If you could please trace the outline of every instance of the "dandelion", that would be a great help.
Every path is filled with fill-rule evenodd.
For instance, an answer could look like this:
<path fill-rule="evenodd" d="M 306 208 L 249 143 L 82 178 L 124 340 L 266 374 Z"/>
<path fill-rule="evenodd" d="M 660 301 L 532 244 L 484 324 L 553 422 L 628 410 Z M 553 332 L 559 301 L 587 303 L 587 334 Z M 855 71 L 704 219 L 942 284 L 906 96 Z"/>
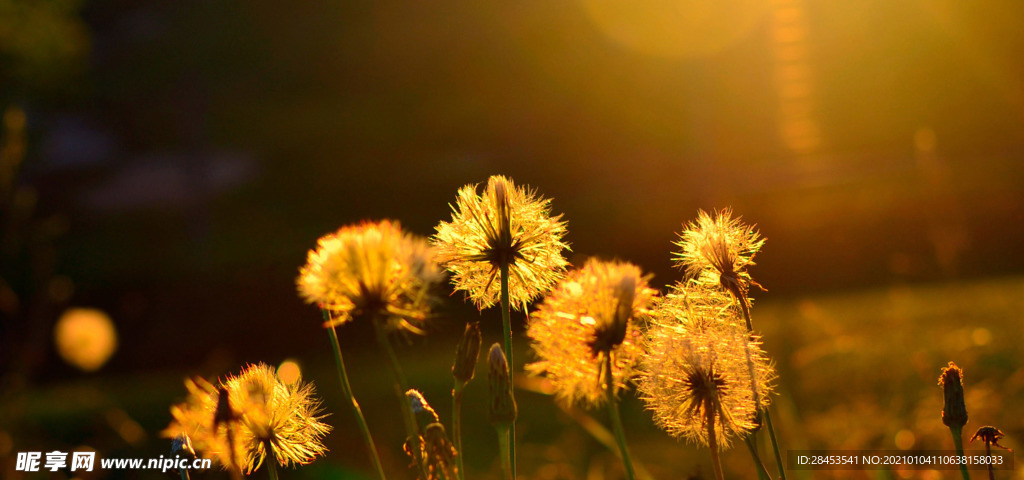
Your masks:
<path fill-rule="evenodd" d="M 539 198 L 534 191 L 515 186 L 511 180 L 501 176 L 491 176 L 482 195 L 477 195 L 477 185 L 467 185 L 459 190 L 451 222 L 440 222 L 432 239 L 438 250 L 438 259 L 453 275 L 453 281 L 458 289 L 464 290 L 478 308 L 484 309 L 500 301 L 503 325 L 504 351 L 510 378 L 514 366 L 511 337 L 511 308 L 525 309 L 527 303 L 548 290 L 563 277 L 567 264 L 561 250 L 570 248 L 562 239 L 566 232 L 566 226 L 560 216 L 550 217 L 550 200 Z M 511 475 L 515 477 L 515 423 L 509 427 L 508 456 L 511 460 Z"/>
<path fill-rule="evenodd" d="M 343 227 L 336 232 L 320 238 L 316 249 L 309 252 L 307 264 L 301 268 L 297 283 L 300 296 L 309 303 L 317 304 L 332 314 L 331 325 L 340 325 L 364 316 L 388 321 L 390 327 L 422 334 L 422 322 L 428 317 L 433 301 L 431 290 L 441 279 L 441 273 L 433 260 L 433 253 L 425 240 L 403 232 L 398 222 L 385 221 Z"/>
<path fill-rule="evenodd" d="M 1012 450 L 998 443 L 1006 435 L 997 428 L 992 426 L 981 426 L 971 438 L 971 444 L 975 439 L 979 439 L 984 442 L 986 450 L 986 458 L 991 458 L 991 448 L 993 445 L 1008 451 L 1012 452 Z M 987 462 L 988 468 L 989 480 L 995 480 L 993 464 L 996 462 Z"/>
<path fill-rule="evenodd" d="M 679 241 L 673 243 L 682 249 L 675 254 L 676 266 L 684 269 L 686 276 L 700 283 L 720 285 L 738 299 L 746 299 L 750 284 L 760 287 L 750 276 L 746 268 L 754 264 L 754 257 L 763 245 L 765 241 L 753 227 L 742 223 L 740 217 L 732 218 L 732 210 L 727 208 L 718 213 L 713 217 L 705 211 L 699 211 L 697 222 L 690 222 L 679 236 Z"/>
<path fill-rule="evenodd" d="M 766 406 L 774 373 L 759 345 L 738 327 L 727 325 L 688 331 L 680 325 L 666 324 L 655 324 L 648 333 L 647 348 L 648 354 L 642 361 L 643 372 L 638 387 L 640 395 L 654 415 L 655 423 L 672 436 L 708 446 L 711 451 L 716 478 L 721 479 L 722 475 L 718 451 L 729 446 L 731 438 L 744 435 L 756 428 L 757 408 Z M 752 361 L 756 367 L 757 383 L 752 387 L 748 366 Z"/>
<path fill-rule="evenodd" d="M 438 250 L 437 258 L 453 275 L 453 281 L 457 288 L 465 291 L 479 309 L 487 308 L 499 302 L 500 284 L 495 281 L 503 264 L 509 268 L 509 295 L 512 308 L 518 309 L 550 289 L 561 279 L 568 264 L 561 252 L 570 248 L 562 239 L 566 232 L 566 222 L 560 221 L 561 215 L 551 217 L 550 212 L 550 200 L 538 197 L 534 191 L 515 186 L 511 180 L 501 176 L 491 176 L 482 195 L 477 195 L 477 185 L 467 185 L 458 191 L 451 222 L 441 222 L 437 227 L 433 241 Z"/>
<path fill-rule="evenodd" d="M 334 327 L 365 316 L 373 321 L 378 342 L 388 355 L 395 379 L 395 390 L 400 399 L 406 429 L 411 437 L 415 431 L 415 419 L 404 397 L 405 382 L 388 337 L 392 331 L 423 333 L 423 325 L 435 300 L 430 290 L 441 280 L 441 272 L 434 260 L 434 253 L 425 240 L 402 232 L 398 223 L 385 220 L 377 223 L 366 223 L 341 228 L 335 233 L 320 238 L 316 249 L 309 252 L 307 264 L 301 268 L 297 283 L 300 296 L 308 302 L 320 305 L 334 352 L 335 361 L 343 391 L 357 420 L 380 480 L 385 478 L 382 466 L 364 417 L 351 389 L 336 332 Z"/>
<path fill-rule="evenodd" d="M 456 353 L 452 368 L 453 383 L 452 398 L 452 425 L 454 446 L 460 454 L 457 459 L 459 472 L 465 471 L 462 453 L 461 412 L 463 392 L 468 383 L 474 378 L 482 340 L 479 322 L 474 321 L 466 324 L 464 334 L 456 349 Z"/>
<path fill-rule="evenodd" d="M 600 405 L 605 399 L 605 380 L 601 374 L 606 354 L 612 361 L 612 377 L 615 390 L 623 388 L 637 373 L 636 367 L 642 354 L 639 316 L 646 314 L 648 306 L 656 294 L 639 268 L 629 263 L 609 262 L 590 260 L 580 269 L 574 271 L 547 296 L 530 318 L 527 334 L 532 339 L 532 347 L 539 361 L 526 366 L 530 374 L 547 376 L 555 388 L 556 397 L 568 404 Z"/>
<path fill-rule="evenodd" d="M 195 449 L 229 467 L 238 468 L 247 475 L 257 469 L 269 458 L 268 466 L 275 477 L 277 463 L 284 467 L 309 463 L 327 451 L 322 441 L 331 428 L 322 421 L 320 401 L 316 399 L 313 387 L 300 381 L 290 385 L 279 382 L 272 367 L 261 364 L 247 367 L 237 376 L 228 378 L 218 387 L 200 379 L 186 381 L 190 394 L 186 402 L 172 408 L 174 421 L 165 433 L 170 437 L 187 436 Z"/>

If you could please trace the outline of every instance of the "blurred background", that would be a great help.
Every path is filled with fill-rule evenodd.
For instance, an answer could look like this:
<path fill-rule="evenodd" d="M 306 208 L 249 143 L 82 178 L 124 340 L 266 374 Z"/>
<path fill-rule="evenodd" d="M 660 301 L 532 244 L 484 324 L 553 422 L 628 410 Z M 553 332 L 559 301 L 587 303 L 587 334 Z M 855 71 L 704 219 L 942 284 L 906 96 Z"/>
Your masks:
<path fill-rule="evenodd" d="M 675 233 L 701 209 L 730 207 L 769 239 L 751 273 L 768 291 L 755 293 L 754 323 L 779 371 L 776 425 L 785 448 L 952 448 L 940 412 L 939 368 L 952 360 L 964 367 L 970 419 L 964 433 L 989 424 L 1002 428 L 1012 449 L 1024 438 L 1024 371 L 1020 357 L 1024 313 L 1024 4 L 1013 0 L 826 1 L 822 0 L 580 0 L 565 2 L 348 2 L 0 0 L 0 415 L 0 476 L 13 478 L 16 452 L 93 449 L 102 457 L 158 457 L 171 449 L 160 433 L 170 420 L 169 406 L 184 399 L 186 376 L 223 377 L 251 362 L 293 362 L 318 387 L 333 427 L 327 457 L 285 476 L 299 478 L 368 478 L 372 471 L 350 412 L 344 408 L 318 312 L 298 299 L 293 281 L 318 237 L 350 222 L 391 217 L 422 236 L 449 217 L 457 188 L 500 173 L 537 189 L 569 223 L 570 261 L 577 265 L 591 255 L 639 263 L 661 287 L 681 278 L 669 260 Z M 566 413 L 540 392 L 520 390 L 520 475 L 532 479 L 623 479 L 617 460 L 585 431 L 579 412 Z M 457 292 L 448 298 L 429 334 L 400 348 L 409 379 L 449 422 L 450 359 L 465 320 L 482 319 L 486 345 L 500 338 L 498 310 L 477 313 Z M 366 346 L 372 330 L 349 324 L 340 331 L 355 388 L 392 478 L 412 478 L 401 452 L 401 426 L 380 351 Z M 629 397 L 622 405 L 635 458 L 657 478 L 711 477 L 707 453 L 656 430 L 640 401 Z M 487 388 L 479 380 L 467 390 L 466 465 L 473 478 L 498 478 L 497 446 L 481 405 Z M 801 478 L 947 478 L 951 472 L 845 472 Z M 727 475 L 742 479 L 753 474 L 742 447 L 725 453 Z M 166 478 L 149 472 L 102 471 L 81 478 Z M 530 359 L 517 315 L 518 367 Z M 65 478 L 67 470 L 38 477 Z"/>

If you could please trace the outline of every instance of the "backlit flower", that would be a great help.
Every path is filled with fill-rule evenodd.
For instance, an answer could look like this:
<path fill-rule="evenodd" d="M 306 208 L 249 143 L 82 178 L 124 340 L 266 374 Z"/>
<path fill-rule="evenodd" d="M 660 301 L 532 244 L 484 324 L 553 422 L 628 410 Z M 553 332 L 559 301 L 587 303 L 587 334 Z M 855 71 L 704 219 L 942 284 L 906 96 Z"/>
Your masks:
<path fill-rule="evenodd" d="M 331 312 L 334 324 L 343 324 L 357 317 L 366 316 L 386 319 L 392 326 L 420 333 L 420 326 L 429 314 L 433 299 L 430 290 L 441 278 L 441 272 L 433 260 L 433 252 L 425 240 L 403 232 L 397 223 L 385 220 L 377 223 L 366 223 L 344 227 L 319 239 L 317 249 L 309 251 L 307 264 L 301 268 L 297 282 L 300 297 Z"/>
<path fill-rule="evenodd" d="M 562 239 L 566 232 L 566 224 L 550 214 L 550 200 L 538 197 L 534 191 L 515 186 L 511 180 L 501 176 L 491 176 L 482 195 L 477 195 L 477 185 L 467 185 L 459 190 L 453 210 L 452 222 L 441 222 L 437 227 L 433 241 L 438 250 L 437 258 L 453 275 L 453 281 L 457 288 L 465 291 L 479 309 L 487 308 L 500 301 L 500 284 L 499 273 L 502 265 L 508 265 L 510 303 L 514 309 L 524 308 L 528 302 L 551 289 L 563 276 L 568 263 L 562 255 L 562 250 L 570 248 Z"/>
<path fill-rule="evenodd" d="M 539 361 L 526 366 L 529 373 L 545 376 L 553 383 L 557 397 L 566 403 L 601 404 L 605 399 L 604 355 L 611 355 L 612 375 L 616 389 L 623 388 L 635 376 L 637 364 L 642 353 L 640 319 L 656 294 L 639 268 L 629 263 L 609 262 L 590 260 L 581 269 L 573 271 L 548 295 L 531 316 L 527 332 L 532 341 L 532 347 Z"/>
<path fill-rule="evenodd" d="M 726 448 L 732 438 L 757 428 L 757 409 L 766 407 L 774 372 L 759 345 L 742 327 L 730 322 L 703 322 L 700 328 L 692 327 L 697 323 L 655 321 L 648 333 L 646 345 L 647 354 L 642 361 L 642 372 L 638 385 L 640 396 L 653 412 L 655 423 L 671 435 L 709 446 L 708 425 L 712 421 L 718 448 Z"/>
<path fill-rule="evenodd" d="M 754 264 L 754 257 L 763 245 L 765 241 L 753 227 L 742 223 L 740 217 L 732 218 L 732 211 L 728 208 L 716 213 L 714 217 L 706 212 L 700 210 L 697 220 L 686 225 L 678 242 L 673 243 L 682 249 L 674 254 L 677 267 L 683 268 L 687 277 L 701 283 L 720 285 L 738 298 L 744 298 L 751 284 L 758 286 L 745 269 Z"/>
<path fill-rule="evenodd" d="M 321 408 L 312 386 L 299 381 L 292 384 L 286 384 L 277 379 L 273 368 L 263 364 L 248 366 L 237 376 L 228 378 L 217 387 L 201 379 L 185 382 L 191 394 L 186 402 L 172 408 L 174 422 L 164 433 L 169 436 L 187 435 L 195 449 L 204 456 L 216 459 L 225 466 L 238 466 L 246 475 L 257 469 L 269 455 L 282 466 L 309 463 L 327 450 L 321 440 L 332 428 L 322 422 Z"/>

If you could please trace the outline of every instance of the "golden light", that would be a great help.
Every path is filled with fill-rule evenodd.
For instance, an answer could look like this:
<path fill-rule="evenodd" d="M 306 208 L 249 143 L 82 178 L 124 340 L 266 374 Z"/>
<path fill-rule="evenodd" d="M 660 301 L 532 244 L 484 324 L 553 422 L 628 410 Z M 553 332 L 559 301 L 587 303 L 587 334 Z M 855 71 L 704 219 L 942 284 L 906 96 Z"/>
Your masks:
<path fill-rule="evenodd" d="M 69 364 L 87 372 L 97 371 L 117 349 L 117 335 L 116 330 L 109 316 L 100 310 L 88 308 L 71 308 L 65 311 L 55 326 L 54 337 L 58 354 Z"/>
<path fill-rule="evenodd" d="M 767 4 L 762 0 L 646 0 L 641 2 L 618 0 L 581 0 L 582 4 L 593 23 L 613 41 L 635 52 L 656 57 L 675 58 L 691 58 L 708 56 L 719 52 L 743 39 L 752 33 L 767 10 Z"/>
<path fill-rule="evenodd" d="M 301 370 L 297 362 L 288 358 L 280 364 L 277 369 L 277 376 L 282 383 L 289 384 L 293 384 L 301 378 Z"/>
<path fill-rule="evenodd" d="M 906 429 L 902 429 L 895 434 L 894 442 L 899 449 L 903 450 L 907 450 L 913 447 L 916 442 L 916 438 L 915 434 L 911 431 Z"/>

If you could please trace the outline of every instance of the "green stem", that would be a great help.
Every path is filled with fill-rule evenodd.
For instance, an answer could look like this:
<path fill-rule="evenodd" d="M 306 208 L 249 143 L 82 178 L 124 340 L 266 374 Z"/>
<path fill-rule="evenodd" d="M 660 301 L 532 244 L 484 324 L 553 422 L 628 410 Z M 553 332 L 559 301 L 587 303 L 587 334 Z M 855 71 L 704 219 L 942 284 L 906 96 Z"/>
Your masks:
<path fill-rule="evenodd" d="M 277 462 L 275 454 L 272 446 L 269 441 L 265 441 L 264 445 L 267 455 L 266 461 L 269 478 L 271 480 L 278 480 Z"/>
<path fill-rule="evenodd" d="M 512 345 L 512 336 L 510 316 L 511 316 L 511 306 L 509 298 L 509 266 L 508 262 L 503 262 L 500 269 L 501 291 L 501 309 L 503 325 L 504 346 L 509 372 L 509 380 L 513 381 L 514 367 Z M 516 472 L 516 457 L 515 448 L 516 438 L 514 421 L 509 429 L 507 445 L 508 457 L 511 464 L 510 468 L 512 477 L 514 480 Z"/>
<path fill-rule="evenodd" d="M 452 423 L 453 429 L 453 437 L 457 454 L 457 467 L 458 469 L 457 476 L 460 480 L 465 477 L 464 462 L 463 458 L 464 454 L 462 444 L 461 419 L 461 413 L 462 397 L 464 386 L 459 380 L 455 380 L 453 391 Z"/>
<path fill-rule="evenodd" d="M 182 480 L 190 480 L 190 476 L 186 468 L 180 468 L 179 471 L 181 479 Z"/>
<path fill-rule="evenodd" d="M 406 431 L 408 436 L 411 441 L 412 453 L 414 461 L 418 467 L 423 478 L 429 478 L 422 452 L 421 443 L 422 439 L 412 406 L 406 395 L 408 388 L 398 359 L 388 337 L 388 333 L 385 327 L 383 318 L 375 318 L 374 323 L 378 343 L 388 357 L 394 379 L 394 387 L 399 400 Z"/>
<path fill-rule="evenodd" d="M 785 480 L 785 473 L 783 463 L 777 441 L 771 417 L 769 410 L 766 407 L 763 411 L 766 424 L 768 428 L 769 439 L 770 439 L 773 449 L 775 459 L 779 469 L 780 479 Z"/>
<path fill-rule="evenodd" d="M 770 480 L 770 477 L 760 457 L 757 446 L 754 442 L 754 437 L 749 435 L 744 439 L 755 465 L 759 480 Z"/>
<path fill-rule="evenodd" d="M 386 480 L 382 465 L 370 432 L 358 402 L 354 397 L 348 377 L 334 325 L 329 323 L 331 320 L 329 312 L 324 309 L 323 314 L 325 320 L 329 325 L 327 328 L 333 349 L 335 362 L 339 377 L 343 393 L 348 400 L 370 455 L 378 480 Z"/>
<path fill-rule="evenodd" d="M 964 456 L 964 452 L 962 438 L 962 427 L 949 426 L 950 429 L 957 456 L 962 458 Z M 970 476 L 966 466 L 963 462 L 960 462 L 960 469 L 963 480 L 970 480 Z"/>
<path fill-rule="evenodd" d="M 511 429 L 505 428 L 496 428 L 497 435 L 498 437 L 502 469 L 505 480 L 514 480 L 514 474 L 512 470 L 512 465 L 513 463 L 509 454 L 509 446 L 511 434 Z"/>
<path fill-rule="evenodd" d="M 995 480 L 994 473 L 993 462 L 989 461 L 987 463 L 988 468 L 989 480 Z M 991 444 L 987 441 L 985 442 L 986 450 L 986 458 L 991 460 Z"/>
<path fill-rule="evenodd" d="M 770 414 L 767 408 L 763 408 L 762 412 L 764 416 L 779 473 L 780 480 L 786 480 L 785 470 Z M 733 291 L 736 300 L 740 304 L 746 323 L 748 334 L 753 334 L 752 322 L 747 299 L 745 295 L 741 293 L 738 295 Z M 748 351 L 748 365 L 751 369 L 752 382 L 755 381 L 752 361 L 749 357 L 749 349 Z M 753 393 L 755 397 L 755 401 L 760 409 L 760 403 L 757 399 L 758 393 L 756 389 L 756 384 L 752 383 Z"/>
<path fill-rule="evenodd" d="M 605 362 L 606 394 L 612 425 L 614 430 L 624 466 L 625 467 L 628 480 L 635 480 L 635 475 L 634 469 L 627 446 L 617 399 L 615 393 L 615 386 L 610 353 L 605 352 L 604 356 Z"/>
<path fill-rule="evenodd" d="M 724 477 L 721 464 L 717 439 L 715 429 L 715 424 L 716 412 L 712 400 L 708 398 L 705 405 L 706 417 L 705 421 L 708 437 L 708 444 L 711 452 L 713 469 L 716 480 L 724 480 Z"/>

